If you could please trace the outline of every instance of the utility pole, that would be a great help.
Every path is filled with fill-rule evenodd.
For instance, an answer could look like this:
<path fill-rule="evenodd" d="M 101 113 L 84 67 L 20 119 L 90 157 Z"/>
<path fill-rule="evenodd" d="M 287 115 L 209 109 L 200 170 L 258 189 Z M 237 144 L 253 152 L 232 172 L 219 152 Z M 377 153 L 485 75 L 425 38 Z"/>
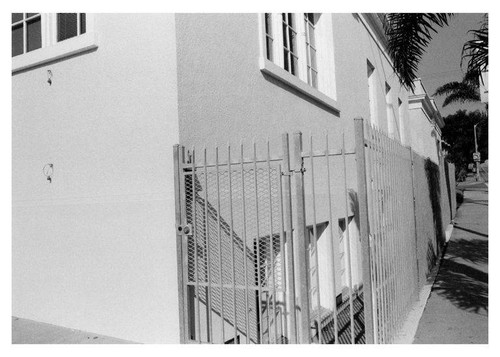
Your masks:
<path fill-rule="evenodd" d="M 475 152 L 477 155 L 478 151 L 477 137 L 476 130 L 477 125 L 481 122 L 478 122 L 478 123 L 474 125 L 474 132 L 475 148 Z M 480 160 L 478 159 L 476 159 L 476 181 L 479 181 L 479 168 Z"/>

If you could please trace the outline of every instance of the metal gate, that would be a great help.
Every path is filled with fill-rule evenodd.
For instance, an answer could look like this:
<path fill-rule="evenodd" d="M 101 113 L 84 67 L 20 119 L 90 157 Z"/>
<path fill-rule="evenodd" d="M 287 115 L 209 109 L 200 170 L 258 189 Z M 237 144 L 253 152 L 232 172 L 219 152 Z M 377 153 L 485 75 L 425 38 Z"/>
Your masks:
<path fill-rule="evenodd" d="M 217 147 L 207 150 L 187 149 L 178 145 L 174 147 L 174 160 L 176 167 L 176 210 L 179 274 L 179 296 L 181 339 L 183 343 L 364 343 L 363 285 L 360 281 L 354 286 L 352 257 L 361 253 L 351 251 L 352 246 L 361 249 L 359 244 L 352 244 L 350 234 L 357 219 L 353 219 L 354 211 L 347 209 L 354 190 L 348 188 L 346 173 L 346 157 L 354 158 L 354 150 L 347 151 L 339 139 L 334 148 L 328 146 L 328 135 L 323 142 L 323 150 L 317 151 L 310 137 L 308 152 L 302 149 L 302 134 L 296 133 L 291 141 L 286 133 L 282 138 L 280 155 L 271 155 L 269 141 L 262 147 L 255 144 L 248 150 L 241 145 L 235 150 L 229 146 L 221 150 Z M 342 203 L 343 210 L 336 209 L 337 201 Z M 358 266 L 354 269 L 361 271 L 359 259 L 354 259 Z"/>
<path fill-rule="evenodd" d="M 308 137 L 304 150 L 302 133 L 283 134 L 281 145 L 268 142 L 261 146 L 254 144 L 249 149 L 240 144 L 234 153 L 234 148 L 188 149 L 178 145 L 174 147 L 179 299 L 181 339 L 182 343 L 243 343 L 248 344 L 291 343 L 390 343 L 394 341 L 415 298 L 419 281 L 418 253 L 429 244 L 429 238 L 417 233 L 417 223 L 424 219 L 421 213 L 433 209 L 415 202 L 413 152 L 370 126 L 365 126 L 362 119 L 354 119 L 355 137 L 353 148 L 346 148 L 342 130 L 320 138 Z"/>

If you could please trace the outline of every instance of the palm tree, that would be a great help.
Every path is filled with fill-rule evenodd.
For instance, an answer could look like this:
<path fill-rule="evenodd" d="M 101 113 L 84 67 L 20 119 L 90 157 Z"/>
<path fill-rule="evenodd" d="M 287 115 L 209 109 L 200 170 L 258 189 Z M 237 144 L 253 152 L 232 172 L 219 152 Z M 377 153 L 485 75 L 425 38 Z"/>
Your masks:
<path fill-rule="evenodd" d="M 387 40 L 388 51 L 396 71 L 399 76 L 400 83 L 408 89 L 414 89 L 414 82 L 417 78 L 418 65 L 426 48 L 431 40 L 433 33 L 437 33 L 437 28 L 447 26 L 449 19 L 454 15 L 449 13 L 386 13 L 384 16 L 384 29 Z M 474 39 L 467 41 L 464 45 L 462 53 L 461 66 L 465 60 L 468 63 L 467 72 L 474 73 L 480 73 L 488 68 L 488 17 L 486 13 L 479 30 L 473 30 L 469 31 L 474 35 Z M 465 85 L 461 85 L 463 90 Z M 466 83 L 470 83 L 467 79 Z"/>
<path fill-rule="evenodd" d="M 441 96 L 445 95 L 446 97 L 442 105 L 444 107 L 452 103 L 458 102 L 461 103 L 469 101 L 480 101 L 479 86 L 479 81 L 480 73 L 477 71 L 471 70 L 473 71 L 466 72 L 461 82 L 456 81 L 445 84 L 437 88 L 433 96 Z"/>
<path fill-rule="evenodd" d="M 481 74 L 481 72 L 488 69 L 488 14 L 485 14 L 479 30 L 474 30 L 468 31 L 474 35 L 473 39 L 466 42 L 463 47 L 462 54 L 461 67 L 465 59 L 468 61 L 467 72 L 473 72 Z"/>
<path fill-rule="evenodd" d="M 414 89 L 414 82 L 417 78 L 418 65 L 432 37 L 432 32 L 437 33 L 436 28 L 448 25 L 448 20 L 453 14 L 440 13 L 436 14 L 428 13 L 386 13 L 384 16 L 384 29 L 388 43 L 388 51 L 400 80 L 400 83 L 408 89 Z"/>

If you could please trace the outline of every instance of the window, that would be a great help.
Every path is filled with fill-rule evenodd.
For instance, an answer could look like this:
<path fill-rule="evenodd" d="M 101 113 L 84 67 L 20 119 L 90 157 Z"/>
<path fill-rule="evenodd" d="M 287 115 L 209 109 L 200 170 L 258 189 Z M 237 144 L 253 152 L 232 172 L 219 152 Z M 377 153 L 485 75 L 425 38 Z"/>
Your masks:
<path fill-rule="evenodd" d="M 376 97 L 376 79 L 375 67 L 367 60 L 367 66 L 368 88 L 369 101 L 370 119 L 370 123 L 375 126 L 379 125 L 378 124 L 377 110 Z"/>
<path fill-rule="evenodd" d="M 271 61 L 273 61 L 273 41 L 274 41 L 272 33 L 272 19 L 271 14 L 267 13 L 265 15 L 265 24 L 266 44 L 266 58 Z"/>
<path fill-rule="evenodd" d="M 406 144 L 405 127 L 404 114 L 404 110 L 403 103 L 399 97 L 398 100 L 398 113 L 399 123 L 400 139 L 402 144 Z"/>
<path fill-rule="evenodd" d="M 315 13 L 267 13 L 260 15 L 261 31 L 261 52 L 260 65 L 261 71 L 317 101 L 338 112 L 336 95 L 334 52 L 332 15 Z"/>
<path fill-rule="evenodd" d="M 85 33 L 86 29 L 86 15 L 83 13 L 57 13 L 57 41 L 59 42 Z"/>
<path fill-rule="evenodd" d="M 97 47 L 97 38 L 93 30 L 93 15 L 82 13 L 12 13 L 12 71 L 14 72 L 22 70 L 54 60 L 92 49 Z"/>
<path fill-rule="evenodd" d="M 38 13 L 12 13 L 12 57 L 13 57 L 32 51 L 42 47 L 41 15 Z"/>
<path fill-rule="evenodd" d="M 298 62 L 297 47 L 296 41 L 297 37 L 297 32 L 295 28 L 294 14 L 290 13 L 282 13 L 283 40 L 284 69 L 294 75 L 298 75 L 298 70 L 297 66 Z"/>
<path fill-rule="evenodd" d="M 318 84 L 317 80 L 318 74 L 316 56 L 315 30 L 315 18 L 314 14 L 310 13 L 304 14 L 305 22 L 306 47 L 307 61 L 307 82 L 315 88 L 317 88 Z"/>

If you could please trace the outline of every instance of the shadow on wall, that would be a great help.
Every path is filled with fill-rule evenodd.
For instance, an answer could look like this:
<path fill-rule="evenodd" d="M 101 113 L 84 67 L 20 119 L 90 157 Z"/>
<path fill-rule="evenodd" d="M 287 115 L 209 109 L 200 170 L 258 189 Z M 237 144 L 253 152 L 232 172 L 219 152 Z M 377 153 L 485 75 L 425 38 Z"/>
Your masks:
<path fill-rule="evenodd" d="M 488 244 L 486 240 L 476 239 L 471 241 L 461 240 L 449 242 L 446 255 L 450 257 L 443 262 L 433 289 L 438 294 L 446 298 L 459 308 L 467 311 L 486 315 L 488 311 L 488 274 L 466 264 L 470 262 L 479 264 L 488 262 Z M 464 259 L 464 262 L 454 258 L 458 257 Z"/>
<path fill-rule="evenodd" d="M 446 242 L 444 227 L 442 220 L 441 195 L 440 182 L 440 173 L 439 166 L 427 158 L 425 161 L 425 172 L 429 189 L 429 193 L 432 209 L 436 239 L 436 251 L 428 252 L 427 256 L 428 264 L 430 263 L 434 264 L 436 257 L 440 257 L 442 253 L 442 248 Z M 428 271 L 430 271 L 434 265 L 428 265 Z M 431 253 L 436 256 L 435 258 L 429 259 Z M 434 250 L 431 243 L 428 248 Z"/>

